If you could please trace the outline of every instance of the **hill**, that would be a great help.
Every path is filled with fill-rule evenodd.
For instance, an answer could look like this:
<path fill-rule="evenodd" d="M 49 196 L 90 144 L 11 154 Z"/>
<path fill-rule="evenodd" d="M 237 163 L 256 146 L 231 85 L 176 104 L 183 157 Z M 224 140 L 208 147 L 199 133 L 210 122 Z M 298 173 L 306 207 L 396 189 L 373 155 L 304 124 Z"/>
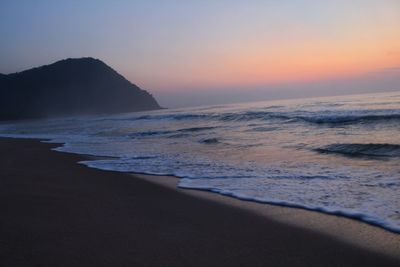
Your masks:
<path fill-rule="evenodd" d="M 0 74 L 0 120 L 8 120 L 49 117 L 94 114 L 106 114 L 159 109 L 161 108 L 151 94 L 128 81 L 114 70 L 98 59 L 88 58 L 80 58 L 78 59 L 65 59 L 52 64 L 30 69 L 22 72 L 5 75 Z"/>

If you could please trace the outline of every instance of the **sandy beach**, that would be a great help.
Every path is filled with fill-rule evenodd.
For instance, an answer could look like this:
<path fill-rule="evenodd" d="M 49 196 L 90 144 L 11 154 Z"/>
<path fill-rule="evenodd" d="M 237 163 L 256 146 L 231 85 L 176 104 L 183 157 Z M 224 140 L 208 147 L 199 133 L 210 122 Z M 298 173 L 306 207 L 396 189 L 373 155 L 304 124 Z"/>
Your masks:
<path fill-rule="evenodd" d="M 57 145 L 42 143 L 36 140 L 9 139 L 1 138 L 0 143 L 1 159 L 0 164 L 0 266 L 400 266 L 400 235 L 353 220 L 301 210 L 240 201 L 209 193 L 175 188 L 176 180 L 159 177 L 149 177 L 92 169 L 76 162 L 89 159 L 83 156 L 52 151 Z"/>

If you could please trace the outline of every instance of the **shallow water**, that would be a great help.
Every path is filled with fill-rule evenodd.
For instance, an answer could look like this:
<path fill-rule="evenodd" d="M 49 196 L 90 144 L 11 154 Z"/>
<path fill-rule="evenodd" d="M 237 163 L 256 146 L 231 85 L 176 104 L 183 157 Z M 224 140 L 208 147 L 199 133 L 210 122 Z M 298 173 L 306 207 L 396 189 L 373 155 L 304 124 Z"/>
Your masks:
<path fill-rule="evenodd" d="M 157 111 L 106 116 L 53 119 L 0 124 L 0 136 L 46 138 L 66 144 L 56 150 L 101 156 L 110 156 L 116 158 L 82 162 L 88 166 L 101 169 L 164 175 L 174 175 L 180 177 L 179 187 L 208 190 L 241 199 L 299 207 L 352 217 L 392 230 L 400 233 L 400 132 L 400 92 L 391 93 L 263 102 Z"/>

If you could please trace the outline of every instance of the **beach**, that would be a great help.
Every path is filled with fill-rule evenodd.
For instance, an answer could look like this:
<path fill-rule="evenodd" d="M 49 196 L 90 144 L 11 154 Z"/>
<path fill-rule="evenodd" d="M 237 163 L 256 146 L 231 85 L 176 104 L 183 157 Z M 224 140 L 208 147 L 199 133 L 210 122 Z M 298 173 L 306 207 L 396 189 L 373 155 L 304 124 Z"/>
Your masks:
<path fill-rule="evenodd" d="M 41 143 L 37 140 L 0 138 L 1 161 L 0 166 L 0 266 L 400 266 L 400 235 L 354 220 L 297 209 L 246 202 L 200 191 L 176 189 L 174 180 L 93 169 L 78 163 L 91 157 L 52 151 L 58 144 Z"/>

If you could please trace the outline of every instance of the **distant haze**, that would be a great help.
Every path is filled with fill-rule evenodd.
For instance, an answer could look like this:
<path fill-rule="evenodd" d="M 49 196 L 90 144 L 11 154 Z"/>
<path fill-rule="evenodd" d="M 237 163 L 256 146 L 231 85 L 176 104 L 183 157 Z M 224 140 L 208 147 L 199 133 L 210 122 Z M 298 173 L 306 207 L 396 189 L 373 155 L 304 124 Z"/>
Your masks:
<path fill-rule="evenodd" d="M 1 0 L 0 5 L 0 73 L 10 73 L 53 62 L 63 58 L 89 56 L 101 59 L 132 82 L 151 92 L 163 106 L 172 107 L 260 100 L 282 98 L 400 90 L 400 0 L 309 0 L 287 1 L 264 0 L 257 1 L 221 0 L 187 1 L 181 0 L 117 1 L 49 1 L 25 1 Z"/>

